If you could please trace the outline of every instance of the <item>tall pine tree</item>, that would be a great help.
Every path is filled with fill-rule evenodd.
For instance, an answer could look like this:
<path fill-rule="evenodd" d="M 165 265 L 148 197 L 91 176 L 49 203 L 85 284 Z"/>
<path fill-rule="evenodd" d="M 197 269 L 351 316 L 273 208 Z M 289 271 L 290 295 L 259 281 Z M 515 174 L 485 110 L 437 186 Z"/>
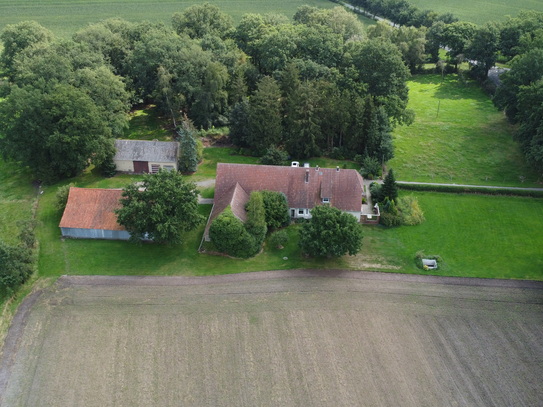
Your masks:
<path fill-rule="evenodd" d="M 180 154 L 178 166 L 180 172 L 185 173 L 193 173 L 197 170 L 198 162 L 198 158 L 197 143 L 195 137 L 195 133 L 196 131 L 191 121 L 185 116 L 177 132 L 180 140 Z"/>
<path fill-rule="evenodd" d="M 276 81 L 268 76 L 264 76 L 257 85 L 257 89 L 250 99 L 249 114 L 249 127 L 250 133 L 247 142 L 250 148 L 254 149 L 258 155 L 263 155 L 269 147 L 273 145 L 281 145 L 282 141 L 281 102 L 281 94 L 280 89 Z"/>
<path fill-rule="evenodd" d="M 396 201 L 398 197 L 398 188 L 395 179 L 394 173 L 392 169 L 390 169 L 386 177 L 385 177 L 381 191 L 383 197 L 387 198 L 388 197 L 390 201 Z"/>

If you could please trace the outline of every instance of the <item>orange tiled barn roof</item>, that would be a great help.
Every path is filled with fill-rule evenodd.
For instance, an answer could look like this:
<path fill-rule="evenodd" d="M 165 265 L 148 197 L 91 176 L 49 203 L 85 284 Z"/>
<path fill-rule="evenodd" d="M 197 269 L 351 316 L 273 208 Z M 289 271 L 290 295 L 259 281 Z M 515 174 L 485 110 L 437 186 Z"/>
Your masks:
<path fill-rule="evenodd" d="M 61 220 L 59 227 L 64 228 L 96 229 L 111 230 L 125 230 L 125 228 L 117 223 L 117 218 L 113 210 L 121 208 L 120 199 L 123 191 L 119 189 L 102 189 L 80 188 L 71 187 L 69 193 L 68 201 Z"/>

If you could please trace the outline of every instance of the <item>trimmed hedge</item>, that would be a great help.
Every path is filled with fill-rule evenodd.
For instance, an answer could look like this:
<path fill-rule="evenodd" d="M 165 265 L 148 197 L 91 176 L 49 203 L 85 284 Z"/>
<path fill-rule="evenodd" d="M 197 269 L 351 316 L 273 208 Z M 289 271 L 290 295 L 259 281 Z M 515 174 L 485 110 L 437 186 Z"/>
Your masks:
<path fill-rule="evenodd" d="M 409 184 L 397 183 L 398 188 L 403 190 L 424 191 L 450 193 L 465 193 L 489 195 L 521 196 L 537 198 L 543 198 L 543 191 L 531 190 L 520 190 L 504 188 L 483 188 L 474 186 L 472 187 L 457 186 L 451 185 L 437 185 L 415 184 Z"/>

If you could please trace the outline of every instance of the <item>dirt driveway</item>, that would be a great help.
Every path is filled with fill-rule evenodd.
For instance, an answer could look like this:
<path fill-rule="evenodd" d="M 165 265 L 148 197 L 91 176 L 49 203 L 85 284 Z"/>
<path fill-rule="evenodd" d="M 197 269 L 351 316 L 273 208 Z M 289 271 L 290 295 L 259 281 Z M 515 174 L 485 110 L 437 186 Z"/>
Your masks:
<path fill-rule="evenodd" d="M 537 406 L 543 399 L 543 283 L 412 276 L 364 272 L 278 271 L 210 277 L 65 277 L 23 305 L 9 333 L 0 367 L 0 406 L 378 406 Z"/>

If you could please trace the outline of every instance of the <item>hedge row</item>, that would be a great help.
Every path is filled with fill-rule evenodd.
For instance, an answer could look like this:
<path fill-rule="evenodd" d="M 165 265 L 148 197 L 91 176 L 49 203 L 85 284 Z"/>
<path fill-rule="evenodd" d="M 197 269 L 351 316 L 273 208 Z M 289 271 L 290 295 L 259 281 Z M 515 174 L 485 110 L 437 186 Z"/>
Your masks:
<path fill-rule="evenodd" d="M 543 191 L 533 190 L 527 190 L 503 188 L 485 188 L 473 186 L 473 187 L 446 185 L 408 184 L 398 183 L 398 187 L 403 190 L 425 191 L 451 193 L 467 193 L 476 194 L 495 195 L 518 196 L 522 196 L 538 198 L 543 198 Z"/>

